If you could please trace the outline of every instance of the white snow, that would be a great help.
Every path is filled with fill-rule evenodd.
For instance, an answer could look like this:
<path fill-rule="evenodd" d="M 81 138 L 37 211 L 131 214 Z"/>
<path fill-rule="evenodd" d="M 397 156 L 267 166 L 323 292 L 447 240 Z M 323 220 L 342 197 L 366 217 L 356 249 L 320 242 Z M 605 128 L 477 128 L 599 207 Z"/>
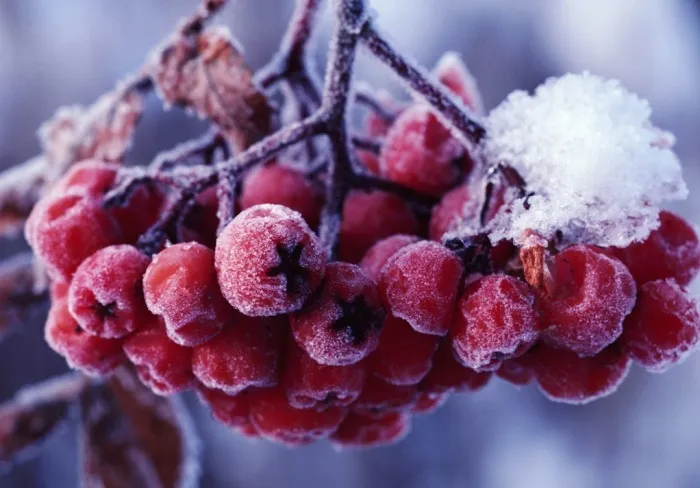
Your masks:
<path fill-rule="evenodd" d="M 682 177 L 680 162 L 671 148 L 673 137 L 650 123 L 651 110 L 648 102 L 625 90 L 618 82 L 583 73 L 579 75 L 570 74 L 548 80 L 531 95 L 521 91 L 514 92 L 499 106 L 490 113 L 486 122 L 488 136 L 482 145 L 482 156 L 489 165 L 506 164 L 517 170 L 526 182 L 526 191 L 533 194 L 528 198 L 518 197 L 506 212 L 502 211 L 490 226 L 490 236 L 493 241 L 505 238 L 519 241 L 527 229 L 551 238 L 559 229 L 567 240 L 605 246 L 624 246 L 634 241 L 643 240 L 658 224 L 658 211 L 665 202 L 687 198 L 688 190 Z"/>

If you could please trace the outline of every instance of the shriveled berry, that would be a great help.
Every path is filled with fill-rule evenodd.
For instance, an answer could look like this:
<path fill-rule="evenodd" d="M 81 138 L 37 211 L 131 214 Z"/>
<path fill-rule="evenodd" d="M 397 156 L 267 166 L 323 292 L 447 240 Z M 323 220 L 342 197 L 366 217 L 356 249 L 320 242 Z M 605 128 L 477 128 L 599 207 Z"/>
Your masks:
<path fill-rule="evenodd" d="M 82 329 L 89 333 L 105 338 L 121 338 L 138 329 L 145 322 L 149 320 L 151 315 L 147 308 L 144 300 L 142 278 L 150 262 L 149 258 L 132 246 L 128 245 L 114 245 L 101 249 L 85 260 L 75 272 L 69 291 L 69 310 Z"/>
<path fill-rule="evenodd" d="M 272 316 L 299 310 L 322 281 L 326 262 L 325 253 L 318 238 L 312 231 L 299 213 L 279 205 L 266 204 L 252 207 L 240 213 L 223 231 L 217 240 L 216 251 L 216 267 L 222 292 L 231 305 L 246 315 L 255 316 Z"/>
<path fill-rule="evenodd" d="M 662 372 L 685 358 L 696 346 L 700 338 L 700 319 L 697 303 L 672 279 L 647 282 L 639 288 L 636 305 L 626 320 L 620 342 L 624 351 L 636 362 L 653 372 Z"/>
<path fill-rule="evenodd" d="M 411 431 L 411 414 L 403 412 L 391 412 L 378 416 L 369 416 L 351 412 L 340 425 L 336 431 L 330 438 L 332 444 L 337 450 L 362 449 L 383 446 L 399 442 Z"/>
<path fill-rule="evenodd" d="M 151 312 L 163 317 L 168 335 L 175 343 L 186 346 L 193 346 L 203 343 L 215 336 L 230 319 L 234 312 L 224 299 L 218 287 L 214 265 L 214 252 L 205 246 L 197 243 L 183 243 L 171 246 L 163 250 L 156 255 L 147 269 L 143 279 L 144 292 L 147 305 Z"/>
<path fill-rule="evenodd" d="M 441 393 L 453 391 L 477 391 L 483 388 L 490 380 L 492 373 L 488 372 L 478 372 L 464 366 L 457 361 L 449 341 L 444 341 L 439 348 L 433 358 L 433 366 L 428 374 L 419 385 L 420 392 L 435 393 Z"/>
<path fill-rule="evenodd" d="M 537 340 L 539 333 L 538 329 L 539 317 L 534 305 L 535 293 L 525 282 L 507 275 L 496 274 L 482 277 L 468 286 L 458 301 L 457 308 L 450 332 L 451 339 L 456 356 L 463 365 L 475 370 L 495 370 L 506 359 L 522 354 Z"/>
<path fill-rule="evenodd" d="M 372 414 L 383 413 L 393 411 L 406 411 L 411 409 L 417 401 L 418 391 L 415 385 L 401 386 L 390 384 L 370 374 L 366 381 L 362 392 L 352 407 L 353 411 L 368 414 Z"/>
<path fill-rule="evenodd" d="M 421 392 L 418 396 L 416 403 L 411 411 L 415 414 L 427 414 L 433 412 L 446 403 L 450 396 L 450 392 L 439 393 Z"/>
<path fill-rule="evenodd" d="M 373 245 L 366 253 L 359 264 L 362 269 L 369 278 L 376 282 L 378 282 L 384 267 L 390 259 L 393 256 L 401 249 L 420 240 L 420 238 L 416 236 L 401 234 L 397 234 L 382 240 Z"/>
<path fill-rule="evenodd" d="M 290 325 L 295 340 L 316 362 L 327 365 L 338 366 L 357 363 L 377 348 L 385 314 L 380 302 L 376 286 L 362 271 L 357 265 L 340 262 L 329 263 L 326 272 L 326 276 L 318 294 L 305 308 L 291 316 Z"/>
<path fill-rule="evenodd" d="M 426 334 L 445 335 L 450 325 L 463 270 L 462 263 L 456 255 L 440 244 L 428 241 L 423 241 L 405 247 L 393 256 L 384 269 L 379 284 L 382 300 L 390 313 L 407 321 L 416 331 Z"/>
<path fill-rule="evenodd" d="M 199 397 L 202 402 L 209 406 L 214 418 L 237 433 L 246 437 L 252 438 L 259 437 L 257 431 L 250 421 L 249 396 L 248 392 L 242 392 L 234 396 L 229 395 L 219 390 L 208 389 L 202 386 L 197 386 L 197 392 Z"/>
<path fill-rule="evenodd" d="M 554 289 L 552 295 L 542 300 L 544 319 L 543 337 L 547 342 L 556 347 L 566 348 L 583 356 L 595 355 L 616 340 L 622 332 L 623 321 L 633 308 L 636 296 L 636 288 L 633 278 L 623 263 L 602 253 L 592 246 L 582 245 L 574 245 L 557 254 L 554 261 L 553 275 Z"/>

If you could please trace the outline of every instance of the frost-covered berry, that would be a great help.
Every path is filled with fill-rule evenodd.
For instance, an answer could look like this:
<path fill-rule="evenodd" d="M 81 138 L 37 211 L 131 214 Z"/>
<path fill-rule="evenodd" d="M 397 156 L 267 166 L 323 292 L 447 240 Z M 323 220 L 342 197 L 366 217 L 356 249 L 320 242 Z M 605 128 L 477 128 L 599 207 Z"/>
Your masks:
<path fill-rule="evenodd" d="M 245 179 L 242 186 L 240 201 L 241 209 L 246 209 L 259 204 L 276 204 L 285 206 L 300 213 L 310 227 L 315 228 L 319 221 L 322 202 L 322 198 L 318 191 L 304 174 L 297 170 L 278 163 L 271 163 L 260 167 L 251 172 Z"/>
<path fill-rule="evenodd" d="M 218 212 L 219 202 L 216 186 L 212 186 L 199 194 L 196 198 L 194 203 L 185 216 L 178 229 L 181 242 L 197 242 L 206 246 L 211 249 L 215 248 L 218 227 L 219 225 Z"/>
<path fill-rule="evenodd" d="M 335 431 L 345 417 L 347 412 L 343 407 L 330 407 L 324 410 L 308 409 L 296 409 L 290 405 L 284 392 L 279 387 L 252 391 L 249 396 L 250 402 L 250 415 L 251 421 L 262 437 L 274 442 L 290 446 L 297 446 L 311 443 L 329 436 Z"/>
<path fill-rule="evenodd" d="M 290 404 L 296 408 L 325 408 L 329 406 L 347 406 L 354 402 L 362 390 L 367 374 L 364 362 L 357 363 L 345 366 L 328 366 L 317 363 L 291 339 L 286 350 L 285 360 L 281 383 L 285 391 Z"/>
<path fill-rule="evenodd" d="M 216 248 L 216 267 L 222 292 L 231 305 L 246 315 L 255 316 L 272 316 L 299 310 L 319 285 L 323 277 L 326 262 L 325 253 L 318 238 L 312 231 L 299 213 L 279 205 L 266 204 L 252 207 L 240 213 L 218 236 Z"/>
<path fill-rule="evenodd" d="M 228 394 L 233 395 L 249 387 L 269 387 L 277 384 L 280 361 L 280 354 L 285 342 L 285 320 L 277 318 L 256 318 L 236 314 L 235 318 L 214 338 L 194 348 L 192 366 L 194 374 L 205 387 L 221 390 Z"/>
<path fill-rule="evenodd" d="M 421 381 L 431 368 L 432 363 L 431 358 L 437 349 L 440 338 L 434 335 L 424 334 L 417 332 L 405 321 L 389 314 L 386 319 L 377 349 L 368 357 L 368 366 L 371 373 L 385 381 L 397 385 L 414 385 Z"/>
<path fill-rule="evenodd" d="M 366 275 L 376 283 L 378 282 L 384 267 L 390 259 L 393 256 L 401 249 L 420 240 L 420 237 L 402 234 L 397 234 L 382 240 L 373 245 L 366 253 L 359 264 Z"/>
<path fill-rule="evenodd" d="M 66 301 L 58 301 L 53 303 L 48 316 L 45 328 L 45 340 L 52 349 L 66 359 L 69 366 L 91 376 L 102 376 L 111 372 L 124 362 L 125 358 L 122 349 L 122 340 L 106 339 L 89 334 L 82 330 L 70 313 Z"/>
<path fill-rule="evenodd" d="M 195 379 L 192 373 L 192 349 L 177 345 L 169 339 L 165 331 L 165 327 L 161 325 L 138 331 L 130 336 L 125 340 L 123 348 L 127 357 L 135 366 L 139 379 L 158 395 L 169 395 L 187 390 L 194 385 Z"/>
<path fill-rule="evenodd" d="M 393 411 L 406 411 L 411 409 L 415 405 L 418 395 L 418 391 L 415 385 L 409 385 L 401 386 L 388 383 L 372 375 L 369 375 L 361 394 L 352 406 L 353 411 L 368 414 L 372 414 L 383 413 Z"/>
<path fill-rule="evenodd" d="M 352 364 L 360 361 L 377 347 L 384 320 L 385 314 L 380 302 L 376 286 L 362 271 L 357 265 L 335 261 L 327 266 L 325 279 L 317 296 L 300 311 L 291 316 L 290 323 L 292 333 L 297 343 L 316 361 L 322 364 L 337 366 Z"/>
<path fill-rule="evenodd" d="M 89 333 L 105 338 L 121 338 L 138 329 L 151 317 L 144 300 L 142 278 L 150 262 L 149 258 L 130 245 L 114 245 L 101 249 L 84 261 L 75 272 L 69 291 L 69 310 L 82 329 Z"/>
<path fill-rule="evenodd" d="M 631 362 L 628 356 L 623 353 L 618 345 L 614 344 L 594 356 L 582 357 L 571 351 L 552 348 L 541 343 L 533 353 L 533 363 L 537 380 L 541 391 L 550 399 L 554 401 L 573 404 L 584 404 L 611 394 L 617 389 L 627 375 Z"/>
<path fill-rule="evenodd" d="M 453 189 L 444 195 L 441 200 L 432 210 L 429 227 L 429 236 L 431 240 L 437 241 L 441 241 L 444 234 L 454 229 L 461 224 L 465 222 L 475 222 L 479 215 L 479 203 L 477 198 L 475 198 L 474 191 L 470 186 L 464 184 Z"/>
<path fill-rule="evenodd" d="M 415 414 L 427 414 L 435 411 L 447 402 L 450 396 L 450 392 L 439 393 L 421 392 L 418 396 L 416 403 L 410 411 Z"/>
<path fill-rule="evenodd" d="M 120 165 L 95 159 L 88 159 L 77 163 L 70 168 L 56 183 L 51 189 L 52 195 L 61 195 L 67 193 L 87 193 L 96 198 L 102 197 L 114 185 Z"/>
<path fill-rule="evenodd" d="M 186 346 L 196 346 L 214 337 L 230 319 L 234 312 L 224 299 L 218 287 L 214 265 L 214 252 L 203 245 L 196 243 L 182 243 L 173 245 L 156 254 L 147 269 L 143 279 L 144 294 L 148 308 L 153 313 L 163 317 L 168 335 L 175 343 Z"/>
<path fill-rule="evenodd" d="M 419 391 L 430 393 L 441 393 L 453 391 L 477 391 L 483 388 L 490 380 L 492 373 L 488 372 L 478 372 L 464 366 L 458 362 L 454 356 L 453 350 L 449 341 L 444 341 L 436 353 L 433 357 L 433 365 L 427 376 L 423 379 L 419 385 Z"/>
<path fill-rule="evenodd" d="M 380 191 L 358 191 L 350 192 L 344 203 L 340 233 L 340 242 L 339 255 L 341 260 L 354 263 L 359 262 L 371 246 L 381 240 L 396 234 L 417 234 L 419 230 L 418 221 L 409 207 L 402 199 L 395 195 Z"/>
<path fill-rule="evenodd" d="M 472 283 L 467 287 L 458 301 L 457 308 L 450 332 L 451 339 L 456 356 L 463 365 L 475 370 L 496 370 L 503 360 L 522 354 L 538 339 L 539 317 L 534 305 L 535 293 L 525 282 L 507 275 L 497 274 L 485 276 Z"/>
<path fill-rule="evenodd" d="M 359 449 L 370 448 L 388 445 L 398 442 L 407 436 L 411 428 L 411 414 L 403 412 L 389 412 L 380 416 L 369 416 L 351 412 L 340 425 L 330 438 L 332 445 L 338 450 Z"/>
<path fill-rule="evenodd" d="M 636 296 L 636 288 L 633 278 L 623 263 L 602 253 L 592 246 L 574 245 L 557 254 L 554 261 L 553 274 L 554 289 L 550 297 L 546 297 L 542 299 L 543 319 L 543 336 L 546 341 L 554 346 L 568 349 L 582 356 L 589 356 L 597 354 L 617 339 L 622 332 L 623 321 L 633 308 Z"/>
<path fill-rule="evenodd" d="M 633 243 L 623 249 L 616 249 L 615 254 L 628 268 L 639 286 L 650 281 L 669 278 L 673 278 L 682 286 L 686 286 L 697 274 L 700 269 L 700 244 L 697 235 L 694 230 L 683 218 L 667 211 L 661 211 L 659 215 L 660 227 L 652 231 L 648 237 L 642 242 Z"/>
<path fill-rule="evenodd" d="M 379 288 L 383 302 L 390 313 L 407 321 L 416 331 L 426 334 L 445 335 L 450 325 L 460 283 L 464 269 L 459 258 L 445 247 L 435 242 L 423 241 L 405 247 L 393 256 L 385 267 L 379 282 Z"/>
<path fill-rule="evenodd" d="M 517 386 L 523 386 L 529 384 L 534 380 L 535 374 L 533 367 L 531 355 L 527 353 L 521 356 L 503 361 L 496 372 L 496 375 L 500 378 L 508 382 Z"/>
<path fill-rule="evenodd" d="M 459 97 L 463 103 L 479 114 L 483 114 L 483 105 L 480 94 L 475 80 L 458 54 L 454 52 L 446 52 L 439 60 L 433 71 L 434 76 L 446 87 L 453 93 Z"/>
<path fill-rule="evenodd" d="M 662 372 L 683 359 L 694 349 L 700 339 L 700 317 L 696 302 L 672 279 L 647 282 L 639 288 L 636 306 L 626 320 L 620 342 L 624 351 L 636 362 L 653 372 Z"/>
<path fill-rule="evenodd" d="M 221 391 L 206 388 L 202 386 L 197 386 L 197 393 L 201 401 L 207 405 L 210 409 L 214 418 L 240 435 L 251 438 L 260 437 L 250 420 L 249 395 L 246 391 L 234 396 L 228 395 Z"/>

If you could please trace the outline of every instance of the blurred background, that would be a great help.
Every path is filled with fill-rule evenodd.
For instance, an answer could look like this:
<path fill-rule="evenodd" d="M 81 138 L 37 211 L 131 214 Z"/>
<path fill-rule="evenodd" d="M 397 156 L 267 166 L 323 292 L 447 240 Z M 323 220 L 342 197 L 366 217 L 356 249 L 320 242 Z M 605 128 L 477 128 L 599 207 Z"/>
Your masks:
<path fill-rule="evenodd" d="M 700 488 L 700 353 L 660 377 L 634 369 L 617 394 L 582 408 L 549 403 L 532 387 L 519 390 L 496 380 L 480 393 L 454 397 L 434 415 L 416 418 L 412 434 L 399 445 L 363 453 L 338 454 L 323 444 L 295 450 L 241 440 L 212 421 L 195 398 L 185 397 L 204 442 L 202 487 L 474 487 L 494 488 L 617 487 Z M 459 52 L 478 80 L 488 110 L 516 88 L 531 90 L 549 76 L 585 70 L 618 80 L 652 103 L 655 124 L 677 134 L 677 151 L 684 163 L 692 198 L 674 209 L 700 223 L 700 107 L 700 1 L 689 0 L 371 0 L 380 25 L 394 38 L 397 45 L 430 67 L 446 49 Z M 199 0 L 0 0 L 0 168 L 11 166 L 40 152 L 35 130 L 62 105 L 90 103 L 125 74 L 139 67 L 148 52 Z M 21 386 L 66 370 L 63 360 L 48 350 L 40 336 L 44 311 L 37 311 L 35 318 L 0 346 L 0 401 L 10 398 Z M 251 66 L 260 67 L 275 50 L 292 9 L 292 0 L 235 0 L 219 18 L 244 45 Z M 1 488 L 68 487 L 77 486 L 75 431 L 69 425 L 48 441 L 41 456 L 0 477 Z M 206 130 L 202 124 L 175 110 L 163 113 L 155 99 L 138 130 L 133 156 L 145 164 L 158 151 Z M 399 93 L 400 89 L 389 73 L 362 57 L 357 77 Z M 318 59 L 323 60 L 330 26 L 328 17 L 319 37 Z M 20 240 L 0 243 L 0 258 L 25 246 Z"/>

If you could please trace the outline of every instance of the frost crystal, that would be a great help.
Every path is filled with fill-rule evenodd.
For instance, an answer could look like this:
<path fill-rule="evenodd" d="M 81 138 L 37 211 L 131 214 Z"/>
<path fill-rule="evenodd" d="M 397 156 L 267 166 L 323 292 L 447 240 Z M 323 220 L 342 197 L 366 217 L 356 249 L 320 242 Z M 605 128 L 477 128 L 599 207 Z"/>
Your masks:
<path fill-rule="evenodd" d="M 670 148 L 673 140 L 671 135 L 653 126 L 649 120 L 651 112 L 648 102 L 625 90 L 618 82 L 583 73 L 579 75 L 570 74 L 548 80 L 531 95 L 521 91 L 514 92 L 489 115 L 486 123 L 488 136 L 481 148 L 484 159 L 489 165 L 506 164 L 518 171 L 526 183 L 525 194 L 517 196 L 511 207 L 496 218 L 489 231 L 493 242 L 504 238 L 520 240 L 528 229 L 549 237 L 560 229 L 567 240 L 606 246 L 624 246 L 634 241 L 642 240 L 659 225 L 658 212 L 664 201 L 686 199 L 688 191 L 682 176 L 679 160 Z"/>

